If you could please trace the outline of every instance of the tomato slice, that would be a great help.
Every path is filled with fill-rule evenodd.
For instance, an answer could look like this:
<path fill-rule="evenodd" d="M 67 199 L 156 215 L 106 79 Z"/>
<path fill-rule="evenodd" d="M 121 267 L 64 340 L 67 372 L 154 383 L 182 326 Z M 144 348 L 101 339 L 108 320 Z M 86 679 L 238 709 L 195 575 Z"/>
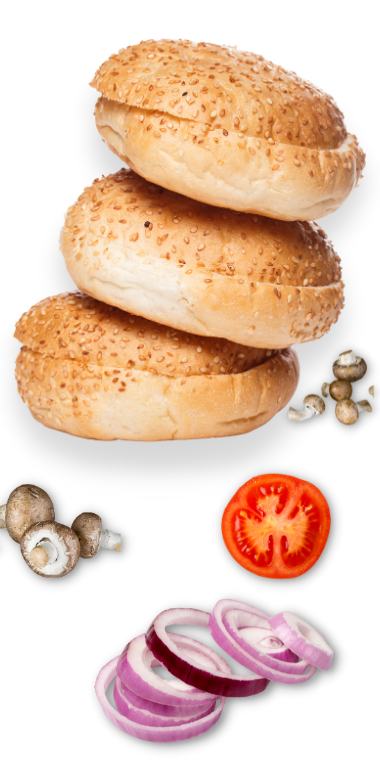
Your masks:
<path fill-rule="evenodd" d="M 299 576 L 307 571 L 316 563 L 324 548 L 329 534 L 331 519 L 327 501 L 319 489 L 312 484 L 292 476 L 273 474 L 256 476 L 244 484 L 235 494 L 224 511 L 222 522 L 222 531 L 225 544 L 231 555 L 240 565 L 259 576 L 275 578 L 290 578 Z"/>

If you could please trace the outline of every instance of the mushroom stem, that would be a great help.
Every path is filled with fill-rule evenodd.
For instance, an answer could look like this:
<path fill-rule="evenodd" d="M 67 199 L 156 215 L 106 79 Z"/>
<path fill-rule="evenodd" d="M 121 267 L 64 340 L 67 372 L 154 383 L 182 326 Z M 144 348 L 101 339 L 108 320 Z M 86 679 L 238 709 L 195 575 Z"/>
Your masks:
<path fill-rule="evenodd" d="M 100 540 L 100 544 L 99 542 L 100 547 L 107 549 L 112 550 L 119 552 L 121 551 L 121 534 L 112 531 L 107 529 L 101 531 Z"/>
<path fill-rule="evenodd" d="M 358 359 L 352 350 L 348 350 L 340 354 L 338 360 L 337 359 L 337 364 L 343 366 L 349 366 L 357 363 Z"/>
<path fill-rule="evenodd" d="M 6 523 L 5 519 L 6 513 L 7 504 L 3 504 L 5 505 L 0 506 L 0 529 L 6 528 Z"/>
<path fill-rule="evenodd" d="M 55 545 L 51 540 L 47 538 L 43 538 L 30 552 L 30 558 L 32 562 L 37 568 L 41 569 L 45 567 L 49 564 L 53 563 L 57 560 L 58 554 L 57 549 Z"/>
<path fill-rule="evenodd" d="M 363 400 L 361 401 L 356 403 L 357 408 L 362 412 L 372 412 L 372 408 L 370 404 L 367 400 Z"/>
<path fill-rule="evenodd" d="M 330 383 L 324 382 L 322 385 L 321 389 L 323 397 L 328 397 L 329 395 Z"/>
<path fill-rule="evenodd" d="M 34 565 L 39 569 L 45 568 L 49 561 L 49 556 L 46 550 L 42 547 L 36 546 L 30 553 L 30 559 Z"/>
<path fill-rule="evenodd" d="M 310 418 L 314 415 L 316 415 L 316 413 L 312 408 L 308 408 L 303 411 L 298 411 L 291 406 L 288 411 L 288 420 L 298 421 L 305 420 Z"/>

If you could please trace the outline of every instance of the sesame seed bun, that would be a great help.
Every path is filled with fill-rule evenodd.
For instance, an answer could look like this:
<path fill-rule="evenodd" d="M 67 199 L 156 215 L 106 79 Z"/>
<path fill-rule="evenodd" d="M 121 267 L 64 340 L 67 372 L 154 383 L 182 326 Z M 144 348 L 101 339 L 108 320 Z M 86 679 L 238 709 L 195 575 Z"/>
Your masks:
<path fill-rule="evenodd" d="M 297 356 L 292 349 L 280 351 L 249 348 L 224 340 L 201 337 L 171 329 L 101 303 L 79 292 L 63 294 L 45 299 L 23 315 L 17 324 L 15 335 L 23 344 L 15 366 L 19 393 L 36 419 L 48 427 L 83 437 L 106 440 L 119 439 L 148 441 L 226 436 L 248 432 L 264 424 L 288 403 L 297 386 L 299 371 Z"/>
<path fill-rule="evenodd" d="M 95 108 L 96 125 L 103 139 L 118 156 L 141 175 L 162 186 L 206 203 L 286 220 L 313 220 L 331 213 L 340 206 L 359 181 L 366 160 L 355 136 L 347 134 L 342 114 L 332 98 L 308 82 L 259 56 L 223 46 L 185 41 L 149 41 L 123 49 L 104 63 L 96 73 L 91 85 L 102 94 Z"/>
<path fill-rule="evenodd" d="M 315 223 L 279 221 L 208 206 L 153 185 L 129 170 L 124 169 L 116 174 L 95 181 L 69 210 L 61 238 L 61 248 L 70 274 L 80 289 L 100 300 L 163 324 L 205 336 L 223 337 L 244 345 L 265 348 L 281 348 L 318 338 L 327 332 L 338 317 L 343 304 L 343 289 L 339 259 L 326 235 Z"/>

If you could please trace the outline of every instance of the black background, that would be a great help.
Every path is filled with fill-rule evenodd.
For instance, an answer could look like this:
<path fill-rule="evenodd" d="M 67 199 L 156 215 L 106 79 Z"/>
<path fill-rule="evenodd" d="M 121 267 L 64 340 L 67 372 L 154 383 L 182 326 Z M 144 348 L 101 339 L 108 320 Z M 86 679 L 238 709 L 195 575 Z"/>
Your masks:
<path fill-rule="evenodd" d="M 105 148 L 95 129 L 91 111 L 97 95 L 86 85 L 99 62 L 120 45 L 138 41 L 144 33 L 127 29 L 115 35 L 99 35 L 87 46 L 74 31 L 63 49 L 55 49 L 53 71 L 42 46 L 33 50 L 33 63 L 20 100 L 14 93 L 8 127 L 8 147 L 14 158 L 6 179 L 8 251 L 3 252 L 7 269 L 3 284 L 1 397 L 3 401 L 3 462 L 0 504 L 16 485 L 29 481 L 46 489 L 53 499 L 57 520 L 69 525 L 80 510 L 93 510 L 103 516 L 103 525 L 123 534 L 123 554 L 101 551 L 93 561 L 80 561 L 73 573 L 53 583 L 32 573 L 23 561 L 18 548 L 5 531 L 0 536 L 0 571 L 2 582 L 3 683 L 8 695 L 2 723 L 13 722 L 19 709 L 26 736 L 42 711 L 57 736 L 64 730 L 66 750 L 73 741 L 93 752 L 106 743 L 109 749 L 142 753 L 142 743 L 123 735 L 104 718 L 96 702 L 92 686 L 99 668 L 122 650 L 127 641 L 144 630 L 160 610 L 178 605 L 210 610 L 221 596 L 249 602 L 271 615 L 285 609 L 295 612 L 319 629 L 335 651 L 332 667 L 303 685 L 290 687 L 273 683 L 259 697 L 229 700 L 219 723 L 207 735 L 194 740 L 190 749 L 209 750 L 216 744 L 236 739 L 237 748 L 251 750 L 288 737 L 289 728 L 306 738 L 313 733 L 313 748 L 321 744 L 331 719 L 342 733 L 352 710 L 349 658 L 358 646 L 353 612 L 366 609 L 370 587 L 368 556 L 376 541 L 376 529 L 372 530 L 375 416 L 363 413 L 355 427 L 342 427 L 335 419 L 331 399 L 323 416 L 298 425 L 287 421 L 285 410 L 264 428 L 239 438 L 154 444 L 119 442 L 107 443 L 79 440 L 44 428 L 33 420 L 16 393 L 12 371 L 19 344 L 12 338 L 13 322 L 32 304 L 46 295 L 73 288 L 56 246 L 63 211 L 93 178 L 117 170 L 121 163 Z M 302 370 L 300 386 L 291 404 L 301 408 L 303 396 L 331 378 L 331 364 L 340 351 L 351 348 L 368 361 L 368 375 L 354 387 L 354 399 L 366 398 L 368 386 L 374 382 L 376 270 L 372 263 L 378 255 L 368 211 L 372 193 L 370 136 L 366 105 L 356 96 L 357 59 L 344 35 L 336 37 L 327 58 L 316 54 L 312 41 L 271 48 L 271 40 L 239 37 L 239 47 L 253 47 L 332 92 L 345 113 L 349 131 L 356 132 L 370 159 L 362 184 L 341 210 L 320 222 L 342 258 L 347 304 L 338 324 L 320 341 L 298 347 Z M 248 573 L 234 562 L 223 545 L 219 526 L 223 509 L 238 487 L 250 477 L 265 472 L 289 473 L 314 482 L 325 495 L 331 507 L 332 527 L 327 546 L 314 568 L 298 579 L 286 581 L 265 580 Z M 214 646 L 206 632 L 189 633 Z"/>

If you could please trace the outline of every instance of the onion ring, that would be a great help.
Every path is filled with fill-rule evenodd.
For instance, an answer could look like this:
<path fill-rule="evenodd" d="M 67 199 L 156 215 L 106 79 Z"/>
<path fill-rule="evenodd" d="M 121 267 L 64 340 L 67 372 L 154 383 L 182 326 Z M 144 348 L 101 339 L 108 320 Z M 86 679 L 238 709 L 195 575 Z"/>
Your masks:
<path fill-rule="evenodd" d="M 333 651 L 319 632 L 305 621 L 296 615 L 289 612 L 282 612 L 270 618 L 269 621 L 274 631 L 289 648 L 300 657 L 305 659 L 315 667 L 328 670 L 332 662 Z"/>
<path fill-rule="evenodd" d="M 202 690 L 196 690 L 184 681 L 173 679 L 163 679 L 153 671 L 153 666 L 164 666 L 163 660 L 156 661 L 154 656 L 146 642 L 144 635 L 140 635 L 129 643 L 119 658 L 117 669 L 117 674 L 123 684 L 132 691 L 141 697 L 160 704 L 185 707 L 191 712 L 193 706 L 208 704 L 215 700 L 215 695 L 206 693 Z M 196 654 L 198 660 L 209 668 L 216 664 L 215 659 L 219 659 L 225 673 L 230 671 L 228 665 L 209 648 L 198 642 L 184 636 L 173 633 L 168 633 L 168 640 L 185 656 L 192 652 Z"/>
<path fill-rule="evenodd" d="M 232 608 L 240 606 L 238 602 L 227 600 L 221 600 L 216 604 L 210 618 L 209 624 L 209 628 L 213 638 L 223 650 L 239 663 L 260 675 L 276 682 L 291 684 L 304 682 L 311 678 L 317 669 L 309 663 L 306 666 L 307 671 L 300 675 L 287 673 L 281 670 L 285 663 L 279 661 L 277 669 L 271 668 L 258 659 L 251 655 L 246 649 L 246 643 L 242 646 L 227 629 L 224 622 L 225 614 Z"/>
<path fill-rule="evenodd" d="M 138 709 L 144 710 L 162 717 L 167 717 L 178 718 L 187 716 L 192 712 L 200 711 L 215 704 L 215 696 L 212 696 L 212 701 L 208 704 L 195 704 L 190 706 L 176 706 L 159 703 L 149 700 L 137 695 L 132 691 L 117 678 L 117 683 L 120 684 L 123 694 L 131 705 Z M 152 666 L 163 666 L 155 658 Z M 176 679 L 173 679 L 173 683 L 175 683 Z"/>
<path fill-rule="evenodd" d="M 213 652 L 215 668 L 204 667 L 197 658 L 198 654 L 186 656 L 172 639 L 173 633 L 166 632 L 166 627 L 172 625 L 194 625 L 207 628 L 210 620 L 210 614 L 199 610 L 182 608 L 167 610 L 158 615 L 146 633 L 146 642 L 155 657 L 161 661 L 171 674 L 197 689 L 217 696 L 234 697 L 250 696 L 261 692 L 267 687 L 269 680 L 255 675 L 251 676 L 226 674 L 226 664 L 223 659 Z"/>
<path fill-rule="evenodd" d="M 145 726 L 132 721 L 120 714 L 109 702 L 106 695 L 107 690 L 112 681 L 116 676 L 116 669 L 118 661 L 118 656 L 101 669 L 97 678 L 95 685 L 95 692 L 105 715 L 113 724 L 124 732 L 139 739 L 155 742 L 172 742 L 182 740 L 186 740 L 200 735 L 210 729 L 218 720 L 223 710 L 226 699 L 222 698 L 218 707 L 210 714 L 198 720 L 175 727 L 161 727 L 161 728 Z"/>
<path fill-rule="evenodd" d="M 270 617 L 259 610 L 247 604 L 234 601 L 224 600 L 223 605 L 224 610 L 223 623 L 228 632 L 244 651 L 267 666 L 279 672 L 302 675 L 308 666 L 309 662 L 305 660 L 299 661 L 297 656 L 276 636 L 269 622 Z M 277 640 L 277 646 L 263 646 L 262 641 L 265 637 L 267 632 L 267 638 Z M 271 654 L 275 650 L 276 656 Z M 225 604 L 230 607 L 225 609 Z"/>
<path fill-rule="evenodd" d="M 192 722 L 208 715 L 216 708 L 216 700 L 211 704 L 196 707 L 186 715 L 178 717 L 168 716 L 162 715 L 157 712 L 151 712 L 148 710 L 135 707 L 124 692 L 120 679 L 116 677 L 113 694 L 116 708 L 121 715 L 139 724 L 154 727 L 175 727 Z M 165 705 L 160 705 L 156 705 L 165 709 Z"/>

